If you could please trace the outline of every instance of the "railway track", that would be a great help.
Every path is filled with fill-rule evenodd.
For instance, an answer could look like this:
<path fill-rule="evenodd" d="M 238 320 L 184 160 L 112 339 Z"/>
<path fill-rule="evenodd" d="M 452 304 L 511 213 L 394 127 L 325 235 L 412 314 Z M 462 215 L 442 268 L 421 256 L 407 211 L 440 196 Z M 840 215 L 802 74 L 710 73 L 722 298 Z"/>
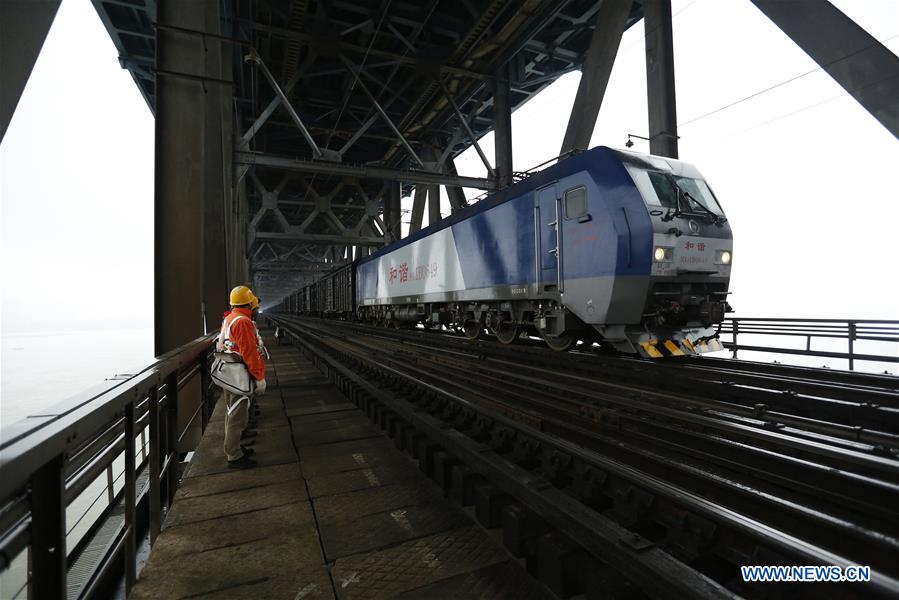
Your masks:
<path fill-rule="evenodd" d="M 366 409 L 459 501 L 476 504 L 485 526 L 504 524 L 506 543 L 525 556 L 557 553 L 560 572 L 540 575 L 562 597 L 577 590 L 616 589 L 620 595 L 727 597 L 735 594 L 756 597 L 789 594 L 899 597 L 899 463 L 896 459 L 897 393 L 885 378 L 863 376 L 849 382 L 813 380 L 811 373 L 787 368 L 781 381 L 773 369 L 745 368 L 728 361 L 655 365 L 619 358 L 556 354 L 527 347 L 516 348 L 431 335 L 426 338 L 414 331 L 386 331 L 358 325 L 278 316 L 277 321 L 344 386 L 347 393 Z M 741 583 L 738 566 L 748 564 L 820 564 L 872 566 L 872 582 L 864 584 L 766 585 Z M 521 543 L 523 529 L 531 532 L 530 545 Z"/>
<path fill-rule="evenodd" d="M 582 375 L 596 385 L 625 384 L 635 391 L 664 390 L 690 397 L 690 406 L 712 410 L 721 409 L 761 422 L 772 428 L 796 426 L 846 441 L 868 451 L 896 455 L 899 444 L 899 377 L 827 370 L 703 357 L 692 357 L 670 361 L 654 361 L 590 352 L 572 352 L 560 354 L 548 351 L 539 343 L 506 346 L 492 341 L 469 341 L 453 335 L 443 335 L 417 330 L 391 330 L 340 321 L 330 321 L 330 326 L 385 339 L 396 339 L 428 349 L 441 349 L 477 355 L 492 361 L 506 361 L 511 365 Z"/>

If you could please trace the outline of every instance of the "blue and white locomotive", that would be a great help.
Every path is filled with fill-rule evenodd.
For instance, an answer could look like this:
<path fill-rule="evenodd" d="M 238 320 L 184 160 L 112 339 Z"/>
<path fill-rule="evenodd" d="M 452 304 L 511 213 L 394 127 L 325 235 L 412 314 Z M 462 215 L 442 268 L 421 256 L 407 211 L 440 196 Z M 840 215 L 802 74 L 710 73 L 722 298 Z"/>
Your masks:
<path fill-rule="evenodd" d="M 725 315 L 732 256 L 732 232 L 717 199 L 697 169 L 682 161 L 599 147 L 569 157 L 441 221 L 354 263 L 354 316 L 359 320 L 384 324 L 442 326 L 456 329 L 473 339 L 489 331 L 502 343 L 511 343 L 524 333 L 538 334 L 554 350 L 569 350 L 578 340 L 595 341 L 623 352 L 652 357 L 687 354 L 721 349 L 715 331 Z"/>

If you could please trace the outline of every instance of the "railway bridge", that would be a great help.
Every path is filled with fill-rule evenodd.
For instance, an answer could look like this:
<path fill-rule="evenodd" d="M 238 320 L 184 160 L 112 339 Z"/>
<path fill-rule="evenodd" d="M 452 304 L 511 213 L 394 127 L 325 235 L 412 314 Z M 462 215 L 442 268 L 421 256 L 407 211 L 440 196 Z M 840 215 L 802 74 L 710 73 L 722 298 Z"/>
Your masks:
<path fill-rule="evenodd" d="M 899 362 L 899 356 L 858 351 L 859 341 L 899 342 L 899 322 L 857 320 L 727 319 L 719 333 L 735 359 L 739 351 L 769 351 L 764 335 L 808 339 L 807 347 L 776 351 L 849 360 L 848 372 L 718 358 L 653 362 L 582 347 L 559 355 L 526 338 L 512 346 L 416 329 L 388 329 L 294 314 L 281 301 L 326 274 L 439 222 L 442 194 L 455 213 L 534 174 L 513 170 L 511 113 L 564 74 L 582 72 L 558 159 L 587 150 L 624 31 L 644 20 L 648 107 L 646 135 L 652 155 L 679 158 L 671 0 L 91 0 L 119 54 L 155 119 L 155 297 L 179 297 L 182 311 L 155 306 L 155 360 L 2 430 L 0 456 L 0 596 L 15 598 L 133 598 L 734 597 L 835 594 L 847 597 L 899 597 L 899 386 L 894 375 L 853 372 L 857 361 Z M 899 59 L 826 0 L 750 0 L 895 137 L 899 135 Z M 212 346 L 230 287 L 249 282 L 263 302 L 262 334 L 271 349 L 269 394 L 258 399 L 256 470 L 230 471 L 220 453 L 225 408 L 209 376 Z M 2 1 L 3 135 L 60 2 Z M 844 582 L 773 586 L 744 580 L 740 566 L 833 566 Z M 461 173 L 455 159 L 473 147 L 487 176 Z M 817 338 L 844 340 L 846 349 L 812 350 Z M 401 198 L 412 196 L 409 229 L 401 227 Z M 495 134 L 492 157 L 479 144 L 488 131 Z"/>

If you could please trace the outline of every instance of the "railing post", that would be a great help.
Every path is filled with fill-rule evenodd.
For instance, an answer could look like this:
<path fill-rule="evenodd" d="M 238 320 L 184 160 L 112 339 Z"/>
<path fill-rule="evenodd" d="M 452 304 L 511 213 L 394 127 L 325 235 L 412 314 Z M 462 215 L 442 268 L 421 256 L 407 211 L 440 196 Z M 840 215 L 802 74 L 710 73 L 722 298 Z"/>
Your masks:
<path fill-rule="evenodd" d="M 106 467 L 107 485 L 107 500 L 109 505 L 113 505 L 115 502 L 114 479 L 113 467 L 113 463 L 111 463 Z"/>
<path fill-rule="evenodd" d="M 166 443 L 166 458 L 168 462 L 168 467 L 166 473 L 166 486 L 167 506 L 171 506 L 174 499 L 176 484 L 176 477 L 175 458 L 177 454 L 178 434 L 177 429 L 178 407 L 178 371 L 176 370 L 166 377 Z"/>
<path fill-rule="evenodd" d="M 125 593 L 127 597 L 136 580 L 136 476 L 135 453 L 135 417 L 134 401 L 125 404 L 124 417 L 125 451 L 124 495 L 125 513 L 125 540 L 124 553 Z"/>
<path fill-rule="evenodd" d="M 854 342 L 856 337 L 857 331 L 857 323 L 854 321 L 848 321 L 848 343 L 849 365 L 849 369 L 850 371 L 854 370 Z"/>
<path fill-rule="evenodd" d="M 739 321 L 738 319 L 732 319 L 733 324 L 732 333 L 733 339 L 732 358 L 737 360 L 738 354 L 738 349 L 737 347 L 738 343 Z"/>
<path fill-rule="evenodd" d="M 155 544 L 161 528 L 161 507 L 160 478 L 162 449 L 160 445 L 160 428 L 158 394 L 158 384 L 153 384 L 149 391 L 148 407 L 149 421 L 149 525 L 151 546 Z"/>
<path fill-rule="evenodd" d="M 54 457 L 31 476 L 31 500 L 32 528 L 31 550 L 30 597 L 37 599 L 63 599 L 67 597 L 67 557 L 66 546 L 64 460 L 63 455 Z"/>
<path fill-rule="evenodd" d="M 205 433 L 211 412 L 209 401 L 211 397 L 210 390 L 211 378 L 209 368 L 210 368 L 208 352 L 204 351 L 200 360 L 201 378 L 201 401 L 202 405 L 201 412 L 201 431 Z"/>

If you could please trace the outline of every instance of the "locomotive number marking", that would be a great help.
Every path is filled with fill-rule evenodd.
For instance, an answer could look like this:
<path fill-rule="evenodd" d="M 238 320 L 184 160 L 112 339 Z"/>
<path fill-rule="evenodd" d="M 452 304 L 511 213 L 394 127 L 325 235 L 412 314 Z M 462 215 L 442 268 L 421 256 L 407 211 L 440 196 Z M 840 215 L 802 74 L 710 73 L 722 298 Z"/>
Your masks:
<path fill-rule="evenodd" d="M 511 289 L 511 293 L 514 294 L 526 294 L 527 292 L 527 288 L 523 287 L 512 287 Z"/>

